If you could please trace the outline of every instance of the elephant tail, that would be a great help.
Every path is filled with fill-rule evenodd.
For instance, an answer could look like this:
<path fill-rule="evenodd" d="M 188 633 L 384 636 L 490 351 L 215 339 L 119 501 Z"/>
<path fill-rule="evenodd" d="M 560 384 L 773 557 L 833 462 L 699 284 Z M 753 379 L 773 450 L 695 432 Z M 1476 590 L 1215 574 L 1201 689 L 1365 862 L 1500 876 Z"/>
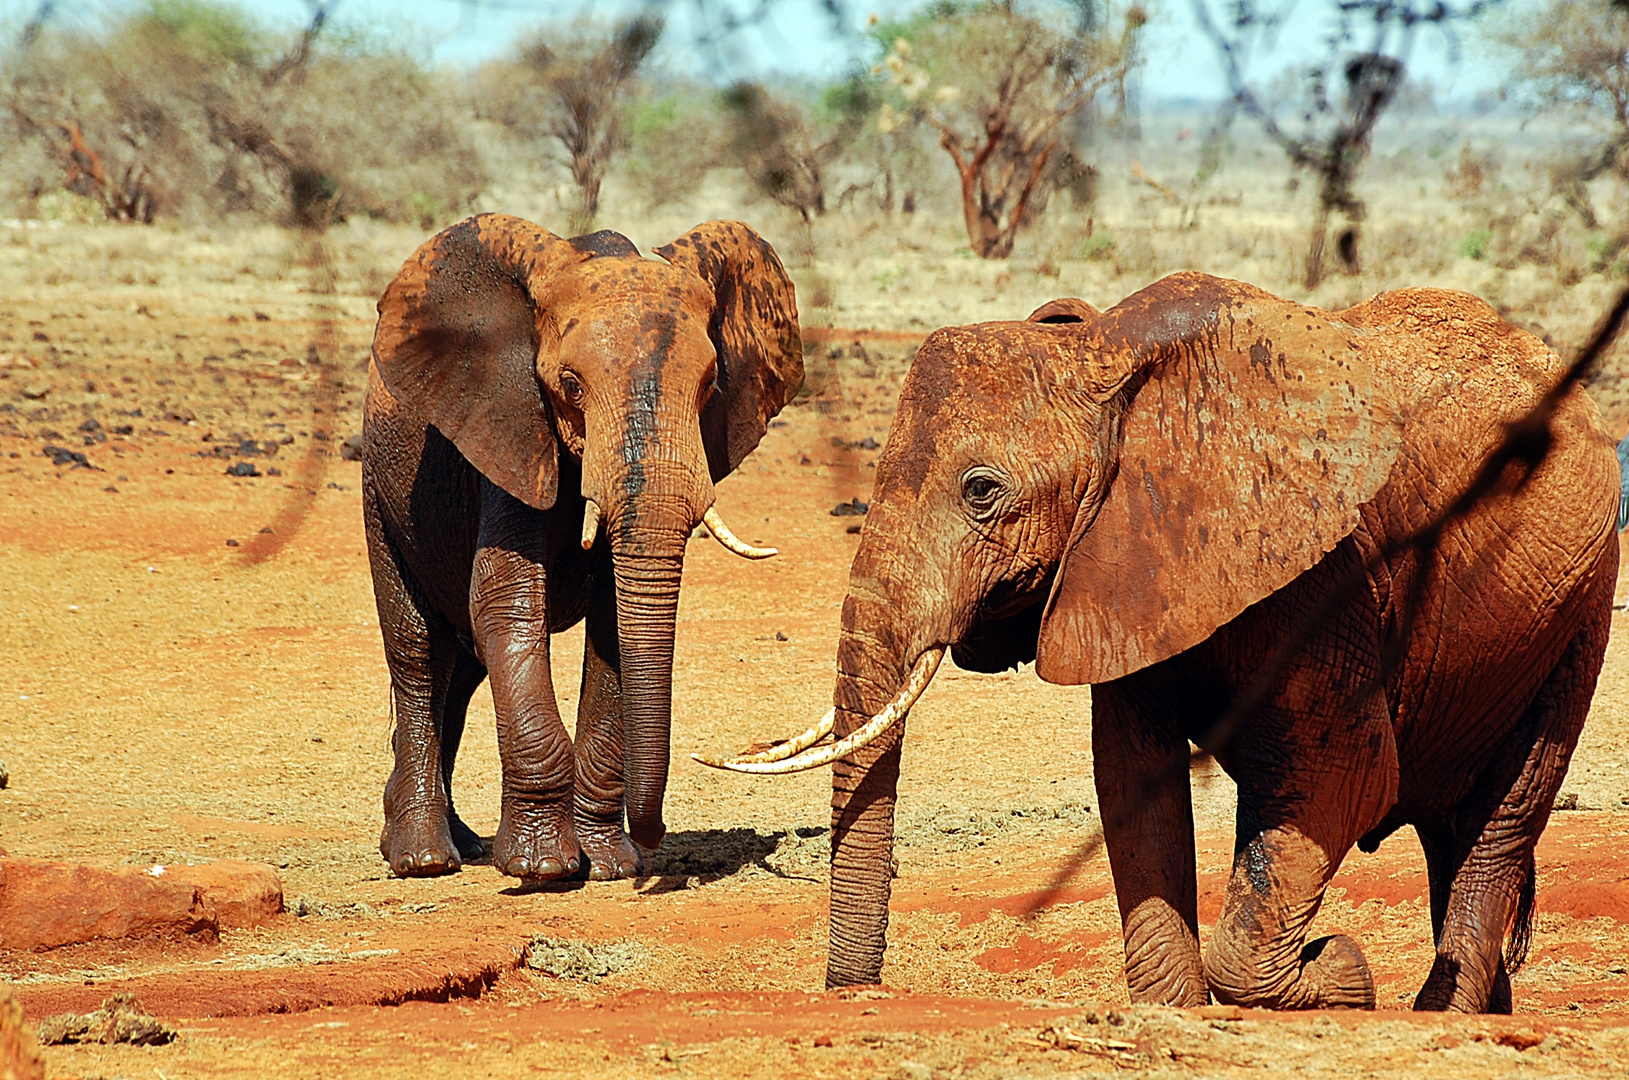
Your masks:
<path fill-rule="evenodd" d="M 1526 858 L 1517 906 L 1504 955 L 1504 966 L 1507 974 L 1513 976 L 1525 963 L 1530 948 L 1536 888 L 1536 869 L 1534 855 L 1530 850 Z"/>

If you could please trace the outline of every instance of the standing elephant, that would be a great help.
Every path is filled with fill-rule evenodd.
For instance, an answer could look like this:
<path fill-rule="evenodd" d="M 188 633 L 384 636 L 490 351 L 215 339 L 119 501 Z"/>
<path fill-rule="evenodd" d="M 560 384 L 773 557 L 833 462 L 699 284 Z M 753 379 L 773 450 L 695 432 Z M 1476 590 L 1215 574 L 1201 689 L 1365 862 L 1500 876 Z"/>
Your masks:
<path fill-rule="evenodd" d="M 835 761 L 829 986 L 877 982 L 885 949 L 894 809 L 904 717 L 948 646 L 960 667 L 992 672 L 1032 659 L 1046 681 L 1091 685 L 1096 786 L 1123 927 L 1131 999 L 1188 1006 L 1209 1000 L 1273 1008 L 1373 1007 L 1373 981 L 1359 944 L 1344 935 L 1305 941 L 1329 881 L 1352 844 L 1371 850 L 1399 826 L 1413 825 L 1426 853 L 1437 956 L 1416 1008 L 1510 1011 L 1509 974 L 1524 954 L 1534 891 L 1534 850 L 1580 732 L 1606 647 L 1617 560 L 1615 458 L 1595 407 L 1576 388 L 1561 401 L 1543 461 L 1447 525 L 1434 552 L 1405 542 L 1461 493 L 1505 428 L 1559 378 L 1561 365 L 1543 345 L 1467 294 L 1403 289 L 1332 315 L 1204 274 L 1177 274 L 1100 313 L 1078 300 L 1052 301 L 1025 321 L 942 329 L 925 341 L 906 380 L 843 605 L 834 714 L 788 745 L 723 766 L 770 773 Z M 1236 856 L 1222 911 L 1202 955 L 1198 936 L 1188 740 L 1211 749 L 1238 786 Z M 839 742 L 812 746 L 832 726 Z"/>
<path fill-rule="evenodd" d="M 454 872 L 483 846 L 452 808 L 451 778 L 468 700 L 483 678 L 491 677 L 502 769 L 502 811 L 491 858 L 508 875 L 539 881 L 577 872 L 580 852 L 596 880 L 639 873 L 639 851 L 659 846 L 668 760 L 675 617 L 686 541 L 699 522 L 739 555 L 774 555 L 736 540 L 713 509 L 714 485 L 738 465 L 803 381 L 794 287 L 770 246 L 744 224 L 718 221 L 700 225 L 647 259 L 614 231 L 564 239 L 517 217 L 482 214 L 438 233 L 410 258 L 380 299 L 366 402 L 362 453 L 365 526 L 394 703 L 394 767 L 385 788 L 381 853 L 398 876 Z M 587 618 L 587 633 L 575 748 L 557 710 L 549 667 L 549 636 Z"/>

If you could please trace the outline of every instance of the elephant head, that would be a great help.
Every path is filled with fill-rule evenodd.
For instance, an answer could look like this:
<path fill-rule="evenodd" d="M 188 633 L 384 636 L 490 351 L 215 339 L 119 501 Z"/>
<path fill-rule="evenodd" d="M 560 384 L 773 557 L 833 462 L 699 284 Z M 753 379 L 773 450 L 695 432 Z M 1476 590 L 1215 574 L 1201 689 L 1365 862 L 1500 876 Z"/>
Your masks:
<path fill-rule="evenodd" d="M 1196 274 L 1179 274 L 1155 283 L 1102 314 L 1079 300 L 1052 301 L 1026 320 L 942 329 L 925 340 L 905 381 L 843 603 L 834 712 L 809 732 L 768 753 L 709 764 L 753 772 L 781 772 L 834 762 L 830 986 L 877 982 L 885 945 L 894 799 L 904 716 L 948 648 L 961 667 L 992 672 L 1034 660 L 1043 679 L 1072 684 L 1110 681 L 1186 650 L 1317 562 L 1356 526 L 1360 507 L 1385 482 L 1400 436 L 1371 368 L 1354 359 L 1358 330 L 1245 285 Z M 835 744 L 812 745 L 834 728 Z"/>
<path fill-rule="evenodd" d="M 607 231 L 566 240 L 514 216 L 483 214 L 451 227 L 421 245 L 380 299 L 374 354 L 380 376 L 393 396 L 442 433 L 491 482 L 536 510 L 550 510 L 559 498 L 560 454 L 579 459 L 586 548 L 602 528 L 611 550 L 623 676 L 628 823 L 633 839 L 653 849 L 663 837 L 661 806 L 667 776 L 674 627 L 685 543 L 697 524 L 706 520 L 714 536 L 751 558 L 774 553 L 737 542 L 714 510 L 714 486 L 756 446 L 770 419 L 799 388 L 803 374 L 794 288 L 769 244 L 742 223 L 709 221 L 658 250 L 665 262 L 644 258 L 626 237 Z"/>

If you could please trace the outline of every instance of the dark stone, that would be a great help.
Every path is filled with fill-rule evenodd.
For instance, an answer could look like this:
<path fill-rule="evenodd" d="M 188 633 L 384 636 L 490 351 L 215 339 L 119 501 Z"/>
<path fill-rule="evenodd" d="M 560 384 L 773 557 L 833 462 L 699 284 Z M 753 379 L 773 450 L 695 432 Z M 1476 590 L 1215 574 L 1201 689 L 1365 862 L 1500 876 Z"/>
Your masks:
<path fill-rule="evenodd" d="M 262 475 L 252 462 L 240 461 L 224 470 L 226 475 L 237 477 L 257 477 Z"/>
<path fill-rule="evenodd" d="M 42 450 L 43 454 L 52 460 L 53 464 L 60 466 L 70 465 L 76 468 L 93 468 L 84 453 L 48 443 Z"/>
<path fill-rule="evenodd" d="M 839 503 L 829 512 L 831 516 L 841 517 L 848 516 L 863 516 L 869 511 L 869 504 L 855 497 L 851 501 Z"/>

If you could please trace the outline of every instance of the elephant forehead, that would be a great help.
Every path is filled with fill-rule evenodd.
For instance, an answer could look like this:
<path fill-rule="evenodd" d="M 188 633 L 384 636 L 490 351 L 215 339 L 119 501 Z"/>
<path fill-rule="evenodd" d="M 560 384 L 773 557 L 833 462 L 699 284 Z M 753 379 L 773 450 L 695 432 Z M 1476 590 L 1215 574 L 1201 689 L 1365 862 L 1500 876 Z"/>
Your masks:
<path fill-rule="evenodd" d="M 991 323 L 937 330 L 922 346 L 903 385 L 899 409 L 884 457 L 888 482 L 917 493 L 935 465 L 956 447 L 977 455 L 999 453 L 1040 414 L 1056 390 L 1068 381 L 1076 345 L 1074 335 L 1062 328 L 1023 323 Z"/>
<path fill-rule="evenodd" d="M 624 314 L 662 311 L 685 312 L 692 316 L 703 315 L 711 311 L 713 296 L 711 288 L 697 276 L 667 263 L 637 256 L 600 256 L 571 267 L 556 292 L 563 306 L 578 319 L 595 312 L 603 315 L 619 312 Z"/>

